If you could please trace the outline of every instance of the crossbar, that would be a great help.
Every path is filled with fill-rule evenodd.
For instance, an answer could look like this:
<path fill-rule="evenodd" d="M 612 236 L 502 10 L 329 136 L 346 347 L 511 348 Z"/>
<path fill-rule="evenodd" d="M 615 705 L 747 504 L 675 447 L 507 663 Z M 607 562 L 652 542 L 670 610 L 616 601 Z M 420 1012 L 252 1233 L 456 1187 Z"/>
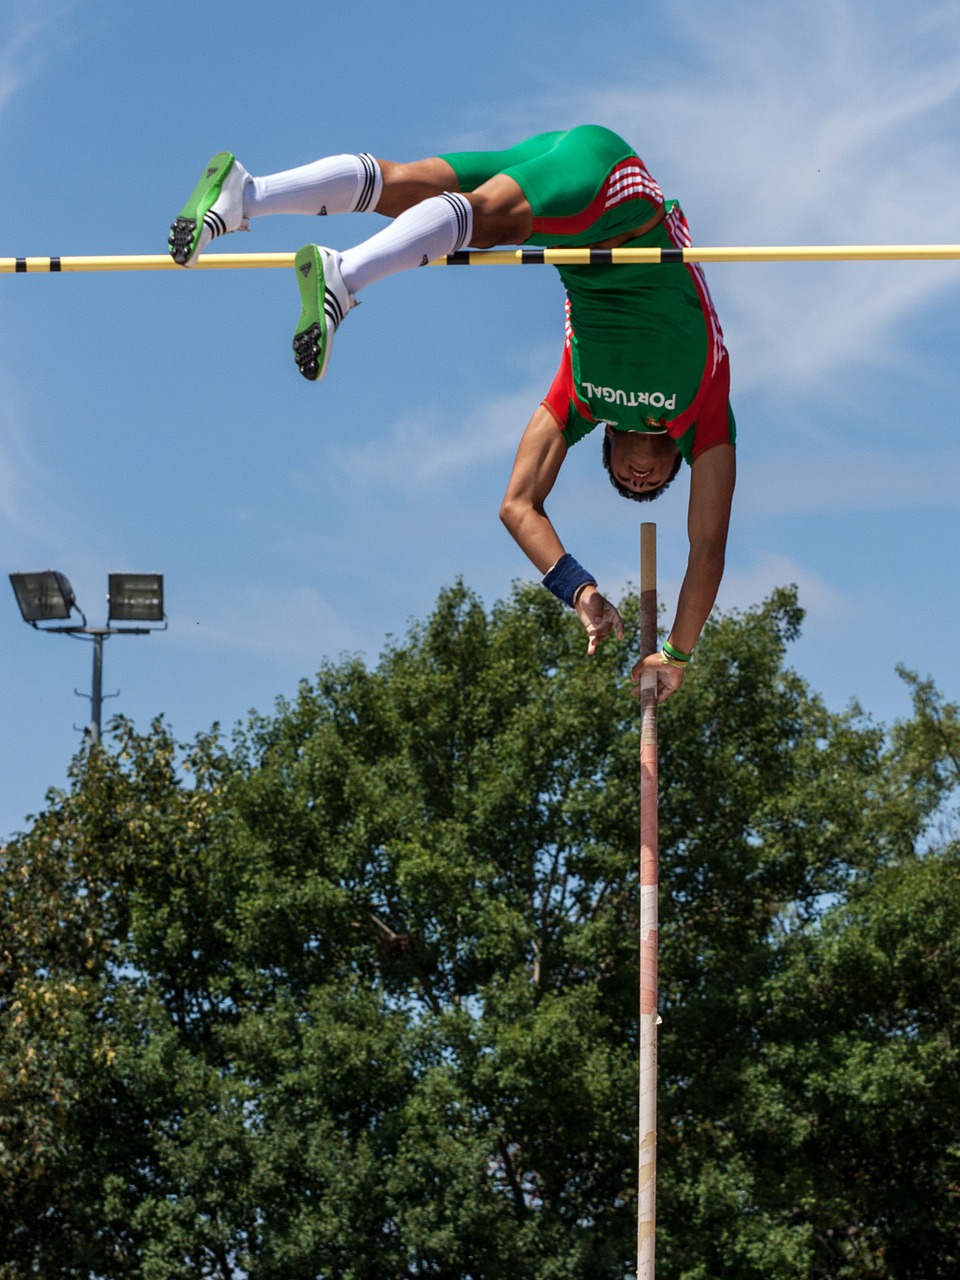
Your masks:
<path fill-rule="evenodd" d="M 431 261 L 430 266 L 498 265 L 631 265 L 745 262 L 873 261 L 910 260 L 960 260 L 960 245 L 942 244 L 879 245 L 623 248 L 608 249 L 582 248 L 527 248 L 460 251 Z M 37 256 L 0 258 L 0 274 L 173 270 L 183 269 L 167 254 L 145 254 L 141 255 Z M 296 260 L 293 252 L 204 254 L 192 270 L 292 268 Z"/>

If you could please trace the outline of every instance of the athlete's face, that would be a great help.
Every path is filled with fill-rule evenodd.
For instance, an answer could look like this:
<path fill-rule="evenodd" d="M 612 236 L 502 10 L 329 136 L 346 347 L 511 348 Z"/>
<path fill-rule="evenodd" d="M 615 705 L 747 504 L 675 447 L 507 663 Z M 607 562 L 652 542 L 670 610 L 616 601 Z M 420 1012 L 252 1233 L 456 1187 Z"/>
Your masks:
<path fill-rule="evenodd" d="M 604 429 L 610 444 L 610 466 L 613 475 L 622 486 L 636 492 L 643 492 L 658 488 L 669 479 L 677 457 L 677 446 L 669 435 L 624 431 L 618 431 L 608 426 Z"/>

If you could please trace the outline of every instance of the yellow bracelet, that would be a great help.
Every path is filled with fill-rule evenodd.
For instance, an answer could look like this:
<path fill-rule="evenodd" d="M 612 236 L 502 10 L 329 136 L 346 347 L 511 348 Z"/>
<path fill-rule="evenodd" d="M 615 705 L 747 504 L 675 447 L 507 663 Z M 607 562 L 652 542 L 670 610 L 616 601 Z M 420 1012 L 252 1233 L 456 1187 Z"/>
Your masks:
<path fill-rule="evenodd" d="M 670 657 L 662 648 L 658 655 L 660 660 L 661 664 L 683 671 L 687 668 L 688 662 L 676 660 Z"/>
<path fill-rule="evenodd" d="M 680 650 L 667 639 L 663 645 L 663 652 L 670 658 L 677 662 L 686 663 L 690 661 L 692 657 L 692 652 L 689 654 Z"/>

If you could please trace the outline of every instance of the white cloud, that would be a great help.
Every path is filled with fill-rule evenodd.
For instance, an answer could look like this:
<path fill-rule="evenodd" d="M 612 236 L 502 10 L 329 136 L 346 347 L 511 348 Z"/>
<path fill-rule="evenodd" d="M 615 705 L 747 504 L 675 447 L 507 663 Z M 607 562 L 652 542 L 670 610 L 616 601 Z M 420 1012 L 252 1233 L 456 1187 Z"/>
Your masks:
<path fill-rule="evenodd" d="M 788 516 L 841 512 L 845 514 L 914 510 L 942 506 L 954 509 L 960 492 L 960 452 L 955 448 L 938 451 L 935 462 L 915 448 L 889 449 L 872 442 L 861 451 L 824 446 L 806 461 L 786 466 L 783 457 L 760 461 L 751 458 L 743 467 L 736 500 L 737 514 Z"/>
<path fill-rule="evenodd" d="M 0 120 L 18 91 L 36 75 L 50 49 L 51 35 L 62 35 L 64 19 L 74 6 L 71 0 L 6 0 L 0 19 Z"/>
<path fill-rule="evenodd" d="M 339 450 L 336 456 L 338 466 L 351 477 L 370 480 L 376 486 L 382 486 L 385 478 L 402 474 L 404 483 L 432 487 L 438 481 L 467 471 L 473 467 L 501 459 L 512 460 L 522 431 L 547 388 L 542 380 L 522 391 L 492 398 L 473 408 L 463 420 L 455 420 L 453 410 L 405 416 L 396 422 L 386 436 L 356 449 Z"/>
<path fill-rule="evenodd" d="M 35 540 L 42 545 L 48 544 L 51 510 L 50 495 L 54 483 L 37 460 L 21 426 L 22 413 L 16 392 L 6 376 L 2 378 L 2 398 L 4 402 L 0 408 L 0 524 L 5 527 L 5 543 L 9 550 L 12 542 L 18 542 L 21 534 L 26 540 Z"/>
<path fill-rule="evenodd" d="M 275 586 L 259 584 L 236 587 L 228 597 L 216 599 L 216 593 L 191 609 L 189 601 L 184 601 L 170 624 L 170 636 L 176 641 L 208 648 L 244 652 L 274 661 L 297 663 L 312 671 L 325 655 L 361 649 L 361 639 L 348 614 L 314 589 L 301 586 Z"/>
<path fill-rule="evenodd" d="M 819 574 L 788 555 L 766 551 L 742 566 L 728 564 L 715 606 L 718 611 L 746 611 L 756 607 L 757 603 L 768 598 L 774 590 L 793 585 L 797 587 L 799 601 L 804 610 L 807 625 L 849 623 L 862 614 L 862 601 L 839 591 Z M 664 535 L 665 531 L 658 525 L 657 533 L 662 563 L 658 566 L 657 591 L 661 614 L 661 623 L 670 626 L 683 578 L 670 570 L 681 569 Z M 628 592 L 637 592 L 638 570 L 618 575 L 615 570 L 603 578 L 606 593 L 612 600 L 619 600 Z"/>
<path fill-rule="evenodd" d="M 727 569 L 716 604 L 722 610 L 744 610 L 754 607 L 757 601 L 767 598 L 774 589 L 791 584 L 797 585 L 800 602 L 805 610 L 808 621 L 820 622 L 827 621 L 833 622 L 848 619 L 855 615 L 856 609 L 853 602 L 830 586 L 821 576 L 791 558 L 778 553 L 765 553 L 746 567 Z"/>
<path fill-rule="evenodd" d="M 21 426 L 25 416 L 11 372 L 7 367 L 0 367 L 2 386 L 0 413 L 0 519 L 11 531 L 47 542 L 45 531 L 48 527 L 50 482 L 34 455 Z M 0 15 L 0 125 L 4 124 L 15 95 L 39 72 L 55 35 L 62 36 L 64 19 L 73 6 L 70 0 L 6 0 Z"/>

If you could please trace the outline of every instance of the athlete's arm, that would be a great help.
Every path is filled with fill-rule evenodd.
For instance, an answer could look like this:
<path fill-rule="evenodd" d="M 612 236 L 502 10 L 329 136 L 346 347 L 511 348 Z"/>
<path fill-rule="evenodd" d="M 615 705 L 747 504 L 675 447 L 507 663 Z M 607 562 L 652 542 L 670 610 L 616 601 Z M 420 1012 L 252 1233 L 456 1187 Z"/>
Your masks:
<path fill-rule="evenodd" d="M 736 475 L 735 448 L 730 444 L 719 444 L 697 457 L 692 464 L 688 518 L 689 554 L 687 568 L 681 589 L 674 623 L 668 638 L 672 646 L 683 653 L 692 653 L 715 601 L 724 569 L 725 551 Z M 660 701 L 666 698 L 681 685 L 684 669 L 662 664 L 658 653 L 637 664 L 632 674 L 636 684 L 644 667 L 657 670 Z"/>
<path fill-rule="evenodd" d="M 542 576 L 565 554 L 565 550 L 545 510 L 545 501 L 552 489 L 567 453 L 567 444 L 552 413 L 542 403 L 533 415 L 522 436 L 500 511 L 500 519 Z M 588 653 L 592 654 L 603 639 L 613 630 L 622 639 L 624 626 L 616 608 L 591 585 L 586 585 L 578 596 L 575 609 L 589 636 Z"/>

